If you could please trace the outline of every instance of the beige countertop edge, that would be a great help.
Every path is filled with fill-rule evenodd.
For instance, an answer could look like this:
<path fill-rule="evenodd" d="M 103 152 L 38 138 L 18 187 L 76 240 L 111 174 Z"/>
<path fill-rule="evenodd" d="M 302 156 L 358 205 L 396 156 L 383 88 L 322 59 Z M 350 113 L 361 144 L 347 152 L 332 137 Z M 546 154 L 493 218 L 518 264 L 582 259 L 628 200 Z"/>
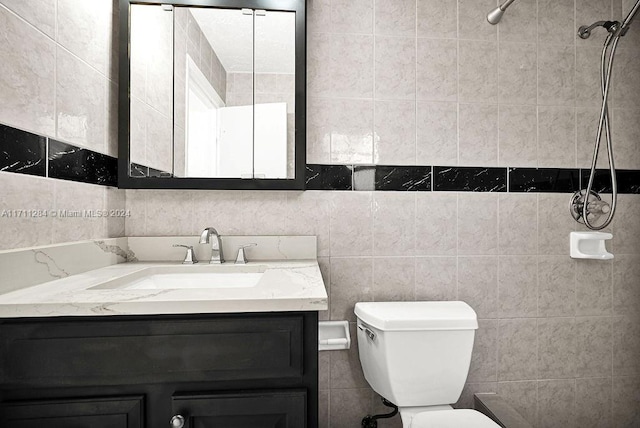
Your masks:
<path fill-rule="evenodd" d="M 256 261 L 253 265 L 263 265 L 281 274 L 282 279 L 292 278 L 288 285 L 270 281 L 260 284 L 253 292 L 247 289 L 234 291 L 236 295 L 223 296 L 220 290 L 187 289 L 179 290 L 90 290 L 90 288 L 105 281 L 149 267 L 160 266 L 179 266 L 179 263 L 126 263 L 110 266 L 52 281 L 0 295 L 0 318 L 139 315 L 225 313 L 284 312 L 299 311 L 322 311 L 328 308 L 328 298 L 322 277 L 316 260 Z"/>

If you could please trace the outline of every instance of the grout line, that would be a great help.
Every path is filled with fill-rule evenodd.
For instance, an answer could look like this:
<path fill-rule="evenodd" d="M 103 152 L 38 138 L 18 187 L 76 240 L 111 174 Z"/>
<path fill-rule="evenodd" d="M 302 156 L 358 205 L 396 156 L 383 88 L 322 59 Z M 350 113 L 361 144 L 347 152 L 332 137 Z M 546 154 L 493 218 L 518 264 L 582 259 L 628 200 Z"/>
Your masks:
<path fill-rule="evenodd" d="M 58 46 L 57 43 L 54 47 L 54 56 L 53 79 L 53 119 L 54 137 L 57 138 L 59 134 L 58 111 L 58 61 L 59 57 L 58 52 Z M 57 23 L 56 25 L 56 32 L 57 30 Z"/>
<path fill-rule="evenodd" d="M 456 215 L 455 213 L 456 221 L 456 251 L 455 255 L 456 259 L 456 299 L 460 298 L 459 286 L 460 282 L 459 255 L 459 199 L 460 195 L 459 192 L 456 192 Z"/>
<path fill-rule="evenodd" d="M 537 286 L 536 295 L 536 317 L 540 317 L 540 260 L 539 253 L 540 255 L 539 246 L 539 198 L 537 194 L 535 196 L 535 210 L 536 214 L 535 225 L 535 246 L 536 268 L 536 288 Z"/>
<path fill-rule="evenodd" d="M 251 146 L 252 152 L 251 159 L 252 177 L 255 177 L 255 169 L 256 125 L 256 75 L 255 65 L 256 51 L 256 10 L 252 10 L 252 50 L 252 65 L 251 63 L 252 71 L 252 141 Z M 202 63 L 202 54 L 200 53 L 199 55 Z M 202 43 L 200 43 L 200 50 L 202 50 Z"/>
<path fill-rule="evenodd" d="M 456 165 L 460 165 L 460 0 L 456 1 L 456 117 Z"/>
<path fill-rule="evenodd" d="M 610 400 L 611 400 L 610 404 L 612 413 L 614 403 L 613 398 L 613 392 L 614 366 L 615 348 L 614 325 L 614 319 L 613 315 L 610 319 L 610 329 L 609 329 L 611 340 L 611 345 L 610 349 L 611 357 L 611 365 L 610 369 L 611 377 L 611 396 Z"/>
<path fill-rule="evenodd" d="M 579 164 L 578 159 L 578 141 L 577 120 L 578 112 L 577 89 L 578 67 L 578 45 L 576 41 L 576 37 L 575 32 L 573 36 L 574 42 L 573 44 L 574 48 L 574 59 L 573 82 L 573 111 L 574 121 L 573 125 L 574 135 L 574 161 L 576 168 Z M 575 0 L 574 1 L 574 31 L 577 26 L 577 5 Z"/>
<path fill-rule="evenodd" d="M 456 165 L 460 165 L 460 124 L 461 120 L 460 115 L 460 42 L 458 39 L 456 42 L 456 51 L 457 49 L 456 58 L 456 84 L 457 88 L 456 99 L 456 157 Z"/>
<path fill-rule="evenodd" d="M 59 30 L 58 26 L 59 18 L 59 0 L 53 0 L 55 1 L 54 10 L 54 20 L 55 18 L 54 25 L 54 40 L 57 44 Z"/>
<path fill-rule="evenodd" d="M 432 192 L 435 191 L 435 166 L 431 165 L 430 167 L 431 173 L 430 188 Z"/>
<path fill-rule="evenodd" d="M 536 0 L 536 103 L 535 107 L 536 117 L 536 125 L 535 148 L 536 153 L 535 160 L 536 160 L 535 164 L 538 168 L 540 164 L 539 159 L 539 128 L 540 130 L 539 121 L 539 106 L 540 96 L 539 92 L 540 84 L 540 43 L 539 32 L 540 10 L 539 0 Z"/>
<path fill-rule="evenodd" d="M 500 87 L 501 89 L 500 80 L 500 62 L 502 49 L 501 48 L 499 33 L 500 35 L 500 30 L 498 27 L 498 35 L 496 45 L 496 62 L 495 79 L 497 83 L 496 104 L 497 121 L 496 122 L 496 166 L 501 166 L 501 158 L 500 153 L 501 147 L 500 142 L 501 138 L 500 125 L 501 125 L 500 116 L 501 109 L 500 94 Z M 509 190 L 507 184 L 507 192 Z"/>
<path fill-rule="evenodd" d="M 497 313 L 500 314 L 501 313 L 500 304 L 500 286 L 501 260 L 501 256 L 500 233 L 500 196 L 498 195 L 495 202 L 496 210 L 496 263 L 496 305 Z"/>
<path fill-rule="evenodd" d="M 538 365 L 539 357 L 539 349 L 540 345 L 539 336 L 539 318 L 536 318 L 536 358 L 535 362 L 536 366 L 536 376 L 535 374 L 536 379 L 535 384 L 536 388 L 535 419 L 536 419 L 535 424 L 538 425 L 539 413 L 539 381 L 540 383 L 539 376 L 539 369 Z"/>
<path fill-rule="evenodd" d="M 97 73 L 103 78 L 108 81 L 113 83 L 118 84 L 118 82 L 111 79 L 105 72 L 100 70 L 93 65 L 70 50 L 63 45 L 56 41 L 55 43 L 57 47 L 61 48 L 76 59 L 83 63 L 85 65 L 89 67 L 92 71 Z M 57 29 L 57 24 L 56 27 Z"/>
<path fill-rule="evenodd" d="M 45 178 L 49 178 L 49 153 L 50 147 L 49 140 L 51 140 L 47 137 L 45 137 Z"/>
<path fill-rule="evenodd" d="M 56 5 L 54 15 L 55 22 L 54 23 L 54 35 L 53 37 L 47 34 L 36 26 L 27 20 L 4 4 L 0 3 L 0 9 L 4 9 L 12 15 L 17 18 L 42 35 L 51 41 L 56 43 L 57 35 L 57 3 Z"/>
<path fill-rule="evenodd" d="M 372 83 L 373 87 L 371 100 L 373 112 L 371 151 L 371 159 L 372 163 L 375 163 L 376 149 L 375 139 L 376 135 L 376 102 L 378 99 L 376 95 L 376 49 L 377 37 L 378 37 L 376 29 L 376 0 L 370 0 L 372 5 L 372 14 L 371 31 L 373 56 L 372 73 Z M 332 2 L 336 0 L 332 0 Z"/>
<path fill-rule="evenodd" d="M 171 95 L 171 108 L 172 112 L 171 123 L 171 140 L 173 148 L 171 151 L 171 170 L 172 176 L 176 176 L 176 152 L 175 148 L 176 140 L 176 103 L 176 81 L 175 76 L 176 72 L 176 56 L 175 52 L 176 42 L 176 27 L 177 21 L 175 15 L 175 7 L 171 6 L 171 18 L 172 22 L 171 31 L 171 47 L 170 47 L 172 59 L 171 63 L 172 73 L 174 77 L 172 80 Z M 186 122 L 184 127 L 187 127 Z M 104 133 L 108 135 L 108 132 Z"/>
<path fill-rule="evenodd" d="M 418 24 L 419 20 L 418 19 L 418 0 L 415 0 L 415 6 L 414 33 L 415 37 L 414 60 L 414 98 L 413 102 L 414 112 L 414 144 L 413 163 L 415 166 L 418 162 L 418 131 L 417 133 L 418 125 L 418 52 L 419 43 Z"/>

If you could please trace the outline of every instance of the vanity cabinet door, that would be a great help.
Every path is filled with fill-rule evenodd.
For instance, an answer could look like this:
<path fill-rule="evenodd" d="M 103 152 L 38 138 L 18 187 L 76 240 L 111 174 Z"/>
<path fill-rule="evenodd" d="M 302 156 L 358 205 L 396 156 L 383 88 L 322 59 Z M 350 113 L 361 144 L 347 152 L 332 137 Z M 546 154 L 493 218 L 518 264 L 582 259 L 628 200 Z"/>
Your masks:
<path fill-rule="evenodd" d="M 0 425 L 4 428 L 138 428 L 143 428 L 143 420 L 142 416 L 143 406 L 141 397 L 127 397 L 125 398 L 101 398 L 14 402 L 4 403 L 0 408 Z"/>
<path fill-rule="evenodd" d="M 184 428 L 302 428 L 306 427 L 306 392 L 302 390 L 288 390 L 286 391 L 274 391 L 239 393 L 203 395 L 177 395 L 172 397 L 172 406 L 174 418 L 173 426 L 180 427 L 180 421 L 184 421 Z"/>
<path fill-rule="evenodd" d="M 159 317 L 126 320 L 106 319 L 37 322 L 8 322 L 0 326 L 0 384 L 0 390 L 7 387 L 42 388 L 65 386 L 125 385 L 191 382 L 233 382 L 275 379 L 299 380 L 304 374 L 303 354 L 304 348 L 304 317 L 299 314 L 268 315 L 224 315 L 213 317 L 200 316 L 181 319 L 163 319 Z"/>

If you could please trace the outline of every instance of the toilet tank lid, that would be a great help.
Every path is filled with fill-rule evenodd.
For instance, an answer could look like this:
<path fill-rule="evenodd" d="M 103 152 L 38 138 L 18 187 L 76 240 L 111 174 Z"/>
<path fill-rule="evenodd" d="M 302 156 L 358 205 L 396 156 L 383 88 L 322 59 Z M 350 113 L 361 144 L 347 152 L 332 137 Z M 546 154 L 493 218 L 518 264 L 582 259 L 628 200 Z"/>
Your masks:
<path fill-rule="evenodd" d="M 371 326 L 383 331 L 422 330 L 470 330 L 478 328 L 476 312 L 467 304 L 461 301 L 424 301 L 422 302 L 362 302 L 356 303 L 354 312 L 359 320 Z"/>

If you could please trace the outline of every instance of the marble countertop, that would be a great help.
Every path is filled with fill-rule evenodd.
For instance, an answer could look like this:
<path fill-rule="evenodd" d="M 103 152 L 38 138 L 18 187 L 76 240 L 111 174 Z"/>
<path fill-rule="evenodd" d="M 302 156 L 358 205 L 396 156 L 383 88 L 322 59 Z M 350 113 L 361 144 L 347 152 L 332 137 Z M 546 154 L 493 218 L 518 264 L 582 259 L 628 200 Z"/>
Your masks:
<path fill-rule="evenodd" d="M 327 309 L 327 295 L 317 260 L 296 260 L 276 261 L 270 260 L 252 262 L 244 266 L 263 266 L 266 271 L 256 286 L 244 288 L 189 289 L 91 289 L 105 282 L 147 268 L 161 266 L 184 266 L 174 262 L 132 262 L 113 265 L 73 275 L 0 295 L 0 318 L 29 317 L 137 315 L 210 313 L 270 312 L 293 311 L 319 311 Z M 233 270 L 233 263 L 221 265 Z M 193 267 L 205 265 L 201 263 Z"/>

